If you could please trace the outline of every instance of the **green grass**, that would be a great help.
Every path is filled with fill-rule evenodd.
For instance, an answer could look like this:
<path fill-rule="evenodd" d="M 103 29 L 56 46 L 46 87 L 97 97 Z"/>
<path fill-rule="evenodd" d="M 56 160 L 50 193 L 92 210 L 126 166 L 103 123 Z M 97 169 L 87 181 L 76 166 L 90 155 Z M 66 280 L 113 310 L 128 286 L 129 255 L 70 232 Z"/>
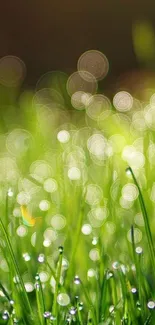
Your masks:
<path fill-rule="evenodd" d="M 67 110 L 69 101 L 67 96 L 65 109 L 60 110 L 58 103 L 51 109 L 48 101 L 33 106 L 33 93 L 27 92 L 24 102 L 16 99 L 15 116 L 9 120 L 9 109 L 1 111 L 3 118 L 0 125 L 0 142 L 1 146 L 0 167 L 0 311 L 0 324 L 43 325 L 85 324 L 100 325 L 123 325 L 155 324 L 155 250 L 154 246 L 155 232 L 155 213 L 153 188 L 155 181 L 154 162 L 148 154 L 148 150 L 155 140 L 154 131 L 147 125 L 146 131 L 131 130 L 131 119 L 137 108 L 128 113 L 117 114 L 113 107 L 104 120 L 86 118 L 86 111 Z M 139 159 L 145 159 L 143 164 L 138 165 L 140 160 L 125 158 L 122 154 L 125 147 L 134 145 Z M 57 135 L 60 130 L 67 130 L 70 137 L 66 143 L 58 142 Z M 35 222 L 31 224 L 21 214 L 20 205 L 26 205 L 29 214 Z M 90 143 L 90 137 L 96 135 L 95 142 Z M 116 134 L 122 137 L 114 140 Z M 103 157 L 103 147 L 107 154 Z M 78 178 L 71 181 L 72 175 Z M 52 177 L 53 183 L 47 183 Z"/>

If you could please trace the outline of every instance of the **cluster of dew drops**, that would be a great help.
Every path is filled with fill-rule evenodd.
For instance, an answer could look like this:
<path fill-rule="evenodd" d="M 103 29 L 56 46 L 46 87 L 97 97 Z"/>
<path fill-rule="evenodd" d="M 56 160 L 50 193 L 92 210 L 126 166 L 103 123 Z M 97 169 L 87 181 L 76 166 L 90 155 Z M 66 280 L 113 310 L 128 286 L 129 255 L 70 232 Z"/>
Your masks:
<path fill-rule="evenodd" d="M 109 63 L 105 55 L 97 51 L 87 51 L 78 59 L 78 71 L 74 73 L 68 78 L 67 85 L 67 91 L 71 98 L 72 106 L 77 110 L 81 110 L 86 105 L 87 122 L 91 119 L 101 124 L 105 118 L 105 114 L 102 110 L 106 105 L 108 116 L 111 114 L 111 105 L 107 97 L 101 95 L 96 95 L 97 85 L 96 81 L 101 80 L 107 75 L 109 68 Z M 96 163 L 102 165 L 107 157 L 111 157 L 113 153 L 111 144 L 115 145 L 115 143 L 118 137 L 124 148 L 122 155 L 124 160 L 128 163 L 135 163 L 137 168 L 143 168 L 146 159 L 140 149 L 135 146 L 126 146 L 125 140 L 121 135 L 117 134 L 110 137 L 111 142 L 107 142 L 103 135 L 97 132 L 90 137 L 87 142 L 87 148 L 92 159 Z M 151 96 L 149 104 L 143 110 L 140 102 L 132 97 L 128 92 L 120 91 L 113 97 L 113 104 L 118 114 L 132 111 L 135 104 L 138 106 L 138 112 L 134 113 L 132 119 L 132 129 L 133 135 L 136 129 L 141 133 L 149 128 L 154 131 L 155 127 L 154 111 L 155 99 L 155 93 Z M 0 81 L 5 86 L 9 87 L 13 85 L 17 85 L 24 79 L 26 67 L 20 59 L 13 56 L 8 56 L 0 59 L 0 73 L 3 69 L 3 77 Z M 22 139 L 31 141 L 31 134 L 25 130 L 20 129 L 16 129 L 9 134 L 7 138 L 7 150 L 16 157 L 18 150 L 25 150 L 25 146 L 20 144 L 24 144 Z M 138 195 L 137 189 L 133 184 L 129 183 L 122 188 L 120 203 L 121 207 L 127 209 L 131 207 Z M 100 226 L 105 218 L 105 211 L 97 210 L 92 209 L 88 215 L 90 223 L 83 224 L 81 230 L 84 235 L 89 235 L 92 231 L 95 221 L 95 226 Z M 18 169 L 12 159 L 3 157 L 0 162 L 0 166 L 5 167 L 6 162 L 12 172 L 7 176 L 11 178 L 13 174 L 18 177 Z M 72 165 L 68 170 L 68 178 L 72 181 L 78 181 L 82 177 L 80 168 Z M 91 207 L 91 198 L 92 192 L 96 193 L 97 201 L 101 195 L 99 186 L 90 184 L 87 189 L 87 194 L 86 198 L 87 202 Z M 76 306 L 70 306 L 67 317 L 68 322 L 75 317 L 78 307 L 80 311 L 83 309 L 83 303 L 76 298 L 77 301 Z M 47 178 L 44 183 L 44 190 L 50 193 L 57 191 L 57 183 L 55 179 Z M 62 306 L 70 305 L 70 296 L 66 293 L 59 293 L 56 302 Z M 70 139 L 70 133 L 66 130 L 60 130 L 57 135 L 58 141 L 62 144 L 67 143 Z M 154 160 L 155 150 L 155 145 L 151 142 L 148 152 L 148 157 L 151 162 Z M 13 68 L 11 79 L 4 76 L 4 68 L 11 64 Z M 92 261 L 96 261 L 100 258 L 97 249 L 93 248 L 89 255 Z M 142 240 L 142 232 L 137 228 L 134 233 L 136 245 Z M 16 318 L 13 300 L 10 300 L 11 312 L 14 324 L 19 323 Z M 49 202 L 44 200 L 40 202 L 39 206 L 42 211 L 48 210 Z M 55 317 L 50 311 L 45 311 L 43 316 L 53 322 Z M 20 226 L 17 230 L 17 234 L 21 237 L 26 235 L 24 226 Z M 5 309 L 2 316 L 3 320 L 8 320 L 10 316 L 10 312 Z M 150 299 L 147 304 L 148 309 L 155 309 L 155 302 Z M 23 191 L 17 195 L 17 202 L 21 204 L 24 194 Z M 40 285 L 39 275 L 36 275 L 35 289 L 38 290 Z M 143 248 L 139 246 L 135 248 L 138 255 L 143 253 Z M 28 253 L 24 253 L 23 257 L 25 261 L 29 261 L 31 257 Z M 39 90 L 34 99 L 38 102 L 41 95 L 41 91 Z M 152 187 L 152 201 L 155 202 L 155 187 Z M 44 260 L 44 255 L 40 253 L 38 260 L 41 264 Z M 78 276 L 75 276 L 74 283 L 80 285 L 81 282 Z M 62 224 L 65 225 L 65 220 L 63 216 L 57 215 Z M 117 262 L 113 262 L 113 269 L 116 270 L 120 267 Z M 136 295 L 138 290 L 133 286 L 130 291 Z M 12 197 L 14 192 L 10 188 L 7 196 Z M 94 237 L 92 241 L 93 246 L 97 244 L 97 237 Z M 128 239 L 131 243 L 131 234 L 130 231 L 126 234 Z M 88 272 L 90 276 L 94 276 L 94 270 L 90 269 Z M 108 276 L 109 280 L 114 274 L 109 271 Z M 59 247 L 59 252 L 63 253 L 63 248 Z M 44 240 L 45 248 L 49 241 Z M 101 65 L 94 65 L 97 60 Z M 123 272 L 125 272 L 125 267 L 121 266 Z M 81 84 L 86 88 L 81 90 Z M 137 216 L 140 224 L 141 217 Z M 137 301 L 137 308 L 141 307 Z M 55 224 L 54 217 L 51 223 Z M 32 169 L 36 168 L 36 164 L 34 164 Z M 92 109 L 96 106 L 96 110 Z"/>

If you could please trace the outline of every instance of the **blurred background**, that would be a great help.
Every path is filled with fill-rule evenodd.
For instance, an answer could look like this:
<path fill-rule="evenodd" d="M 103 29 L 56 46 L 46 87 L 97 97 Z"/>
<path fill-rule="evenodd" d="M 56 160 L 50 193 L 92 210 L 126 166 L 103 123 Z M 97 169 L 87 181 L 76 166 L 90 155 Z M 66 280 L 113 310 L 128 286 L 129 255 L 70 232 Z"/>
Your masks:
<path fill-rule="evenodd" d="M 8 55 L 14 55 L 21 58 L 25 62 L 27 69 L 27 76 L 25 80 L 26 87 L 34 87 L 39 77 L 46 72 L 52 70 L 60 70 L 69 73 L 75 71 L 78 58 L 84 52 L 91 49 L 99 50 L 107 56 L 110 66 L 109 74 L 101 84 L 106 89 L 114 89 L 117 78 L 127 73 L 132 74 L 136 71 L 144 71 L 145 65 L 138 60 L 133 46 L 132 35 L 133 24 L 138 21 L 149 21 L 154 29 L 154 20 L 155 4 L 154 0 L 99 0 L 95 1 L 91 0 L 73 0 L 60 1 L 55 0 L 49 1 L 50 0 L 31 1 L 18 0 L 10 1 L 6 0 L 1 2 L 0 19 L 0 57 Z"/>

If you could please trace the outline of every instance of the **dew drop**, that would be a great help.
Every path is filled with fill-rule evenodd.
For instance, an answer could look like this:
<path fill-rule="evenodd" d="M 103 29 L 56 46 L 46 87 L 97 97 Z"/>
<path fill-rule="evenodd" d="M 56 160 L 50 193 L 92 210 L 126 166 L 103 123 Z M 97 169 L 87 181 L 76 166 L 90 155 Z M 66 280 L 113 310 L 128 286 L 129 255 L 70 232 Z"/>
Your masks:
<path fill-rule="evenodd" d="M 39 254 L 38 259 L 39 262 L 42 263 L 45 261 L 45 255 L 43 254 Z"/>
<path fill-rule="evenodd" d="M 126 325 L 128 325 L 128 318 L 127 317 L 123 317 L 121 321 L 121 324 Z"/>
<path fill-rule="evenodd" d="M 28 292 L 32 292 L 34 290 L 34 286 L 33 283 L 29 282 L 28 282 L 24 283 L 24 285 L 27 293 Z"/>
<path fill-rule="evenodd" d="M 70 324 L 72 320 L 71 315 L 67 315 L 66 320 L 68 324 Z"/>
<path fill-rule="evenodd" d="M 14 305 L 14 300 L 10 300 L 10 305 Z"/>
<path fill-rule="evenodd" d="M 8 320 L 9 318 L 9 313 L 6 309 L 3 313 L 2 318 L 4 320 Z"/>
<path fill-rule="evenodd" d="M 69 312 L 71 315 L 75 315 L 77 311 L 76 307 L 72 306 L 69 311 Z"/>
<path fill-rule="evenodd" d="M 52 315 L 51 314 L 50 320 L 54 321 L 55 319 L 56 321 L 56 317 Z"/>
<path fill-rule="evenodd" d="M 111 314 L 114 313 L 115 308 L 114 305 L 112 305 L 109 307 L 109 311 Z"/>
<path fill-rule="evenodd" d="M 98 238 L 96 237 L 94 237 L 92 241 L 92 245 L 97 245 L 98 241 Z"/>
<path fill-rule="evenodd" d="M 31 260 L 31 256 L 27 253 L 23 253 L 23 255 L 22 255 L 24 259 L 26 262 Z"/>
<path fill-rule="evenodd" d="M 150 300 L 147 304 L 148 308 L 150 309 L 154 309 L 155 307 L 155 302 Z"/>
<path fill-rule="evenodd" d="M 83 310 L 83 302 L 79 302 L 78 307 L 78 308 L 80 311 Z"/>
<path fill-rule="evenodd" d="M 38 292 L 40 289 L 40 285 L 37 281 L 37 283 L 35 283 L 35 288 Z"/>
<path fill-rule="evenodd" d="M 77 284 L 77 285 L 81 283 L 80 279 L 78 275 L 77 274 L 74 278 L 74 283 Z"/>
<path fill-rule="evenodd" d="M 108 272 L 107 275 L 107 279 L 109 279 L 113 277 L 114 277 L 114 276 L 113 272 Z"/>
<path fill-rule="evenodd" d="M 38 281 L 40 280 L 39 274 L 37 273 L 35 277 L 35 280 Z"/>
<path fill-rule="evenodd" d="M 136 306 L 138 310 L 141 310 L 141 305 L 139 301 L 137 301 Z"/>
<path fill-rule="evenodd" d="M 120 267 L 120 263 L 118 261 L 114 261 L 116 262 L 113 262 L 112 266 L 114 269 L 118 269 Z"/>
<path fill-rule="evenodd" d="M 132 289 L 131 287 L 131 291 L 133 294 L 137 293 L 137 290 L 134 286 Z"/>
<path fill-rule="evenodd" d="M 43 271 L 39 273 L 40 279 L 41 282 L 44 283 L 48 281 L 49 277 L 49 273 L 45 271 Z"/>
<path fill-rule="evenodd" d="M 63 252 L 63 247 L 61 246 L 59 246 L 59 253 L 62 254 Z"/>
<path fill-rule="evenodd" d="M 13 282 L 16 284 L 20 282 L 19 278 L 20 277 L 16 276 L 13 278 Z"/>
<path fill-rule="evenodd" d="M 127 167 L 125 171 L 128 176 L 132 175 L 131 174 L 131 170 L 128 166 L 128 169 Z"/>
<path fill-rule="evenodd" d="M 43 318 L 47 318 L 46 319 L 51 317 L 51 312 L 47 311 L 45 311 L 43 315 L 45 317 Z"/>
<path fill-rule="evenodd" d="M 139 246 L 138 248 L 137 246 L 135 250 L 137 254 L 142 254 L 143 250 L 142 247 Z"/>
<path fill-rule="evenodd" d="M 14 194 L 11 188 L 9 188 L 8 191 L 8 193 L 7 193 L 9 197 L 12 197 Z"/>
<path fill-rule="evenodd" d="M 92 231 L 92 228 L 90 224 L 84 224 L 81 229 L 82 233 L 85 235 L 90 235 Z"/>

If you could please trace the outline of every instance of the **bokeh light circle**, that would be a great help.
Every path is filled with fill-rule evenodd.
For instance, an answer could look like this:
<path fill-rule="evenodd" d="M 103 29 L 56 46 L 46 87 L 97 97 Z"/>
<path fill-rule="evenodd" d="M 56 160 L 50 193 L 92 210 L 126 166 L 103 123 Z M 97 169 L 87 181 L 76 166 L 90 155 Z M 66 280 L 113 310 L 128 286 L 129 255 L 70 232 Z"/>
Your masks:
<path fill-rule="evenodd" d="M 24 79 L 26 74 L 26 67 L 23 61 L 19 58 L 18 57 L 9 55 L 9 56 L 2 57 L 0 60 L 0 83 L 5 86 L 8 87 L 14 87 L 19 86 Z"/>
<path fill-rule="evenodd" d="M 87 184 L 86 193 L 85 200 L 87 204 L 92 205 L 100 203 L 101 199 L 102 201 L 103 195 L 102 190 L 98 185 L 94 184 L 89 184 L 88 186 Z"/>
<path fill-rule="evenodd" d="M 64 293 L 60 293 L 57 297 L 57 301 L 59 305 L 63 306 L 67 306 L 70 302 L 70 296 L 69 298 L 68 294 Z"/>
<path fill-rule="evenodd" d="M 136 200 L 139 194 L 138 189 L 136 185 L 131 183 L 127 183 L 129 184 L 124 185 L 122 189 L 122 197 L 127 201 L 132 201 Z"/>
<path fill-rule="evenodd" d="M 71 180 L 75 181 L 80 179 L 81 177 L 81 172 L 79 168 L 72 166 L 74 167 L 71 167 L 68 171 L 68 178 Z"/>
<path fill-rule="evenodd" d="M 83 91 L 78 91 L 74 93 L 71 98 L 71 103 L 74 108 L 78 110 L 82 110 L 85 109 L 85 104 L 87 99 L 86 98 L 85 92 Z"/>
<path fill-rule="evenodd" d="M 82 72 L 77 71 L 70 75 L 70 76 L 67 81 L 67 86 L 66 84 L 68 94 L 71 96 L 75 93 L 79 91 L 80 91 L 93 94 L 96 93 L 97 89 L 97 82 L 95 77 L 90 73 L 86 71 L 82 71 Z"/>
<path fill-rule="evenodd" d="M 60 214 L 57 214 L 53 216 L 51 220 L 51 223 L 52 227 L 56 230 L 60 230 L 64 228 L 66 224 L 66 220 L 64 216 Z"/>
<path fill-rule="evenodd" d="M 122 112 L 126 112 L 130 110 L 132 108 L 133 104 L 133 100 L 132 96 L 127 92 L 125 91 L 121 91 L 119 92 L 114 96 L 113 101 L 114 106 L 118 111 Z"/>
<path fill-rule="evenodd" d="M 23 129 L 13 129 L 15 130 L 11 131 L 7 137 L 6 141 L 6 145 L 8 152 L 15 156 L 18 156 L 25 153 L 30 149 L 32 149 L 33 142 L 33 138 L 31 134 L 27 130 Z"/>
<path fill-rule="evenodd" d="M 111 109 L 111 104 L 109 99 L 105 96 L 101 94 L 96 94 L 92 96 L 87 100 L 86 108 L 86 112 L 89 117 L 94 120 L 98 120 L 99 117 L 100 119 L 100 115 L 106 111 Z"/>
<path fill-rule="evenodd" d="M 51 178 L 49 178 L 45 180 L 44 183 L 44 188 L 46 192 L 52 193 L 56 191 L 57 191 L 58 187 L 58 185 L 55 179 Z"/>
<path fill-rule="evenodd" d="M 78 71 L 87 71 L 93 75 L 94 75 L 97 80 L 102 80 L 107 74 L 109 70 L 109 63 L 107 58 L 102 52 L 95 50 L 91 50 L 84 52 L 80 57 L 77 65 Z"/>
<path fill-rule="evenodd" d="M 92 231 L 92 228 L 90 224 L 83 224 L 82 229 L 81 227 L 81 232 L 85 235 L 90 235 Z"/>
<path fill-rule="evenodd" d="M 60 143 L 67 143 L 70 139 L 70 133 L 66 130 L 60 130 L 57 135 L 57 138 Z"/>
<path fill-rule="evenodd" d="M 17 228 L 16 232 L 19 237 L 24 237 L 28 234 L 28 230 L 26 226 L 22 225 L 21 225 Z"/>
<path fill-rule="evenodd" d="M 142 239 L 142 233 L 140 229 L 136 228 L 134 228 L 134 240 L 135 244 L 139 243 Z M 127 238 L 130 243 L 132 243 L 132 237 L 131 230 L 129 230 L 127 234 Z"/>

